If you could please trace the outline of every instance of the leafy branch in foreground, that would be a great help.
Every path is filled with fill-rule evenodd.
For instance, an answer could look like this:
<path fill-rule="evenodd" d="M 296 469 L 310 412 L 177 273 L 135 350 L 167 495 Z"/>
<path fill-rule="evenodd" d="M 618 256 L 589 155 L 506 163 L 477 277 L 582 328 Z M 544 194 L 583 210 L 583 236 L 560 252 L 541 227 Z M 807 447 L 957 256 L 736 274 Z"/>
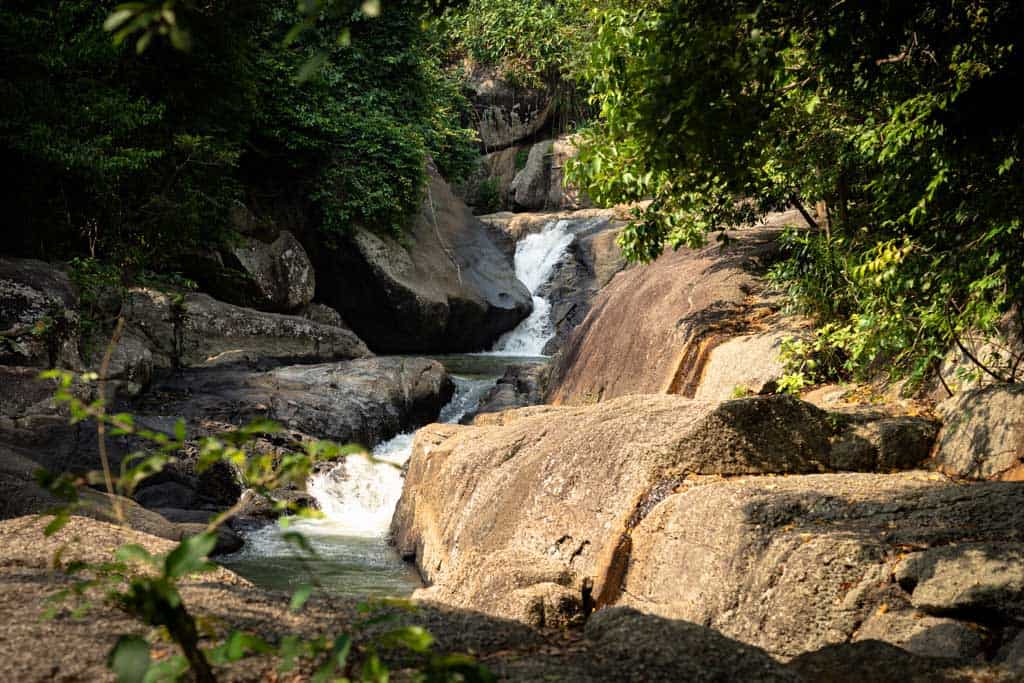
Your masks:
<path fill-rule="evenodd" d="M 121 683 L 177 680 L 189 674 L 200 683 L 216 681 L 216 667 L 226 667 L 252 656 L 271 656 L 277 659 L 279 671 L 290 671 L 303 662 L 314 667 L 313 681 L 352 680 L 383 682 L 389 680 L 385 654 L 404 651 L 415 658 L 414 681 L 491 681 L 493 677 L 469 656 L 432 653 L 433 637 L 419 626 L 399 625 L 384 630 L 380 627 L 398 616 L 381 610 L 410 606 L 404 600 L 388 600 L 358 606 L 365 617 L 339 635 L 310 637 L 289 634 L 273 642 L 239 629 L 204 644 L 196 618 L 178 588 L 185 579 L 217 568 L 208 559 L 217 542 L 217 530 L 239 511 L 241 502 L 213 517 L 203 532 L 183 539 L 165 554 L 154 554 L 138 543 L 121 545 L 109 562 L 63 561 L 63 547 L 54 557 L 53 565 L 69 577 L 69 586 L 50 597 L 49 617 L 55 615 L 59 604 L 69 599 L 77 602 L 73 615 L 80 616 L 90 608 L 90 598 L 96 594 L 143 623 L 160 630 L 177 646 L 179 653 L 158 660 L 151 655 L 151 643 L 139 635 L 123 634 L 109 654 L 108 664 Z M 107 413 L 100 376 L 52 369 L 41 376 L 56 381 L 55 401 L 68 407 L 72 423 L 94 420 L 101 435 L 126 437 L 142 445 L 122 460 L 116 478 L 104 459 L 104 470 L 76 478 L 39 472 L 39 482 L 68 502 L 48 512 L 54 516 L 43 532 L 48 536 L 57 533 L 74 513 L 90 503 L 79 491 L 88 484 L 106 486 L 117 523 L 126 523 L 120 497 L 131 495 L 143 481 L 174 463 L 186 444 L 186 424 L 179 418 L 171 434 L 140 426 L 130 413 Z M 262 419 L 240 428 L 200 439 L 196 468 L 200 473 L 221 462 L 234 467 L 249 488 L 273 500 L 275 490 L 304 483 L 315 463 L 361 453 L 371 458 L 361 447 L 316 440 L 294 445 L 294 450 L 281 455 L 258 450 L 258 439 L 283 432 L 277 424 Z M 288 501 L 274 500 L 274 510 L 300 517 L 317 517 L 320 513 Z M 313 585 L 302 585 L 294 592 L 288 608 L 299 612 L 312 595 Z M 289 529 L 282 536 L 305 554 L 315 553 L 301 533 Z M 100 398 L 84 401 L 96 382 Z M 291 518 L 280 520 L 285 527 Z"/>

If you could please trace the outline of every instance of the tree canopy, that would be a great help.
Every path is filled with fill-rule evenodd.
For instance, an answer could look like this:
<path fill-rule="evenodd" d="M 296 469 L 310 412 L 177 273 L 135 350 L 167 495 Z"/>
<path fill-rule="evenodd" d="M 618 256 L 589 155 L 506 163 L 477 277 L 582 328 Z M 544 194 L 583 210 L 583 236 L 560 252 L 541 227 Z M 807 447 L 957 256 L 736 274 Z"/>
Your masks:
<path fill-rule="evenodd" d="M 1015 1 L 939 0 L 913 3 L 893 2 L 663 0 L 652 4 L 618 0 L 604 11 L 584 69 L 601 118 L 585 132 L 581 152 L 570 173 L 598 202 L 610 203 L 654 198 L 620 240 L 628 257 L 642 262 L 656 257 L 664 247 L 700 243 L 706 232 L 744 223 L 772 209 L 824 200 L 828 210 L 818 230 L 790 237 L 789 258 L 775 272 L 796 303 L 835 324 L 825 329 L 850 371 L 867 370 L 884 358 L 891 368 L 920 375 L 934 365 L 953 339 L 970 328 L 988 328 L 1024 294 L 1021 218 L 1024 209 L 1022 151 L 1024 122 L 1005 101 L 1024 84 L 1024 58 L 1020 41 L 1024 7 Z"/>

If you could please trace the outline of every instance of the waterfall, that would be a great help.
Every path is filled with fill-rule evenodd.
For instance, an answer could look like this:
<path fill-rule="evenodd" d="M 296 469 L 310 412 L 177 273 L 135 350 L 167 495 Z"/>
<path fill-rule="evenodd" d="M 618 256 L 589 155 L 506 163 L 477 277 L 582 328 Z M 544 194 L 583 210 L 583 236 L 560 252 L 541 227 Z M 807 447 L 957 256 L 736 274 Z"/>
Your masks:
<path fill-rule="evenodd" d="M 536 293 L 549 280 L 555 268 L 576 237 L 569 220 L 550 221 L 541 232 L 526 236 L 517 243 L 514 260 L 516 277 L 526 285 L 532 296 L 533 312 L 515 328 L 502 336 L 493 347 L 492 354 L 514 356 L 541 356 L 545 345 L 556 334 L 550 318 L 551 303 Z"/>
<path fill-rule="evenodd" d="M 374 461 L 362 456 L 350 456 L 329 470 L 313 475 L 307 485 L 307 490 L 316 500 L 328 523 L 339 533 L 361 536 L 385 536 L 389 528 L 392 515 L 402 492 L 403 482 L 400 468 L 410 458 L 415 431 L 398 435 L 378 445 L 373 451 Z M 441 411 L 439 422 L 456 423 L 466 414 L 476 408 L 484 392 L 494 384 L 494 379 L 471 379 L 454 377 L 456 389 L 451 400 Z"/>

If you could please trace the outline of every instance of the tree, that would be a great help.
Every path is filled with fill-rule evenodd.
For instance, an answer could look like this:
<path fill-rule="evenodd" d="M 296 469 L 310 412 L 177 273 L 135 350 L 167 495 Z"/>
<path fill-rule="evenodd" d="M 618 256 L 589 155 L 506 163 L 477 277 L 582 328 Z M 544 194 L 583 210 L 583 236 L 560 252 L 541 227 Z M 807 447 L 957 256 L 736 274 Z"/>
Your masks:
<path fill-rule="evenodd" d="M 825 199 L 828 213 L 818 230 L 791 241 L 790 260 L 776 271 L 798 304 L 837 324 L 835 338 L 851 371 L 864 371 L 882 357 L 897 371 L 923 376 L 956 337 L 972 326 L 987 329 L 1023 295 L 1021 229 L 1024 123 L 1001 103 L 1024 83 L 1024 60 L 1019 43 L 1024 7 L 1014 1 L 938 0 L 915 3 L 886 2 L 683 0 L 642 5 L 622 0 L 605 15 L 589 54 L 587 71 L 602 116 L 587 133 L 571 175 L 598 201 L 609 203 L 652 197 L 653 202 L 622 235 L 626 256 L 641 261 L 654 259 L 664 247 L 701 242 L 706 232 L 750 221 L 770 209 Z"/>

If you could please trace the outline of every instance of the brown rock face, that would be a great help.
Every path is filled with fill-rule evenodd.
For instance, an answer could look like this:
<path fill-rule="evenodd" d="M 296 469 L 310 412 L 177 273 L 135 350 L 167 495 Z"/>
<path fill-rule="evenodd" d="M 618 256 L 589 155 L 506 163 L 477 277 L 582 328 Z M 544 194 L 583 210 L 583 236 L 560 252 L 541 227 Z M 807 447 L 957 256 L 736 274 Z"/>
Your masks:
<path fill-rule="evenodd" d="M 774 251 L 774 241 L 779 227 L 801 221 L 795 212 L 772 215 L 766 227 L 747 229 L 730 234 L 737 239 L 724 250 L 716 244 L 697 251 L 682 249 L 665 253 L 649 266 L 629 269 L 614 279 L 600 292 L 585 320 L 571 334 L 554 369 L 548 399 L 555 403 L 577 404 L 598 401 L 634 393 L 675 393 L 693 397 L 699 385 L 709 353 L 717 344 L 744 331 L 748 325 L 749 301 L 763 287 L 756 275 Z"/>
<path fill-rule="evenodd" d="M 789 397 L 752 398 L 718 404 L 668 396 L 631 396 L 588 407 L 569 408 L 537 407 L 506 412 L 501 416 L 504 426 L 433 425 L 418 432 L 404 490 L 391 528 L 401 553 L 415 557 L 423 575 L 433 584 L 434 597 L 494 613 L 520 613 L 514 591 L 540 583 L 555 583 L 609 603 L 616 597 L 616 562 L 624 556 L 617 546 L 630 527 L 690 473 L 729 475 L 781 472 L 818 472 L 828 468 L 831 428 L 827 413 Z"/>
<path fill-rule="evenodd" d="M 1024 384 L 996 385 L 956 394 L 937 408 L 944 422 L 933 457 L 933 465 L 941 471 L 952 476 L 976 479 L 1024 480 Z"/>

